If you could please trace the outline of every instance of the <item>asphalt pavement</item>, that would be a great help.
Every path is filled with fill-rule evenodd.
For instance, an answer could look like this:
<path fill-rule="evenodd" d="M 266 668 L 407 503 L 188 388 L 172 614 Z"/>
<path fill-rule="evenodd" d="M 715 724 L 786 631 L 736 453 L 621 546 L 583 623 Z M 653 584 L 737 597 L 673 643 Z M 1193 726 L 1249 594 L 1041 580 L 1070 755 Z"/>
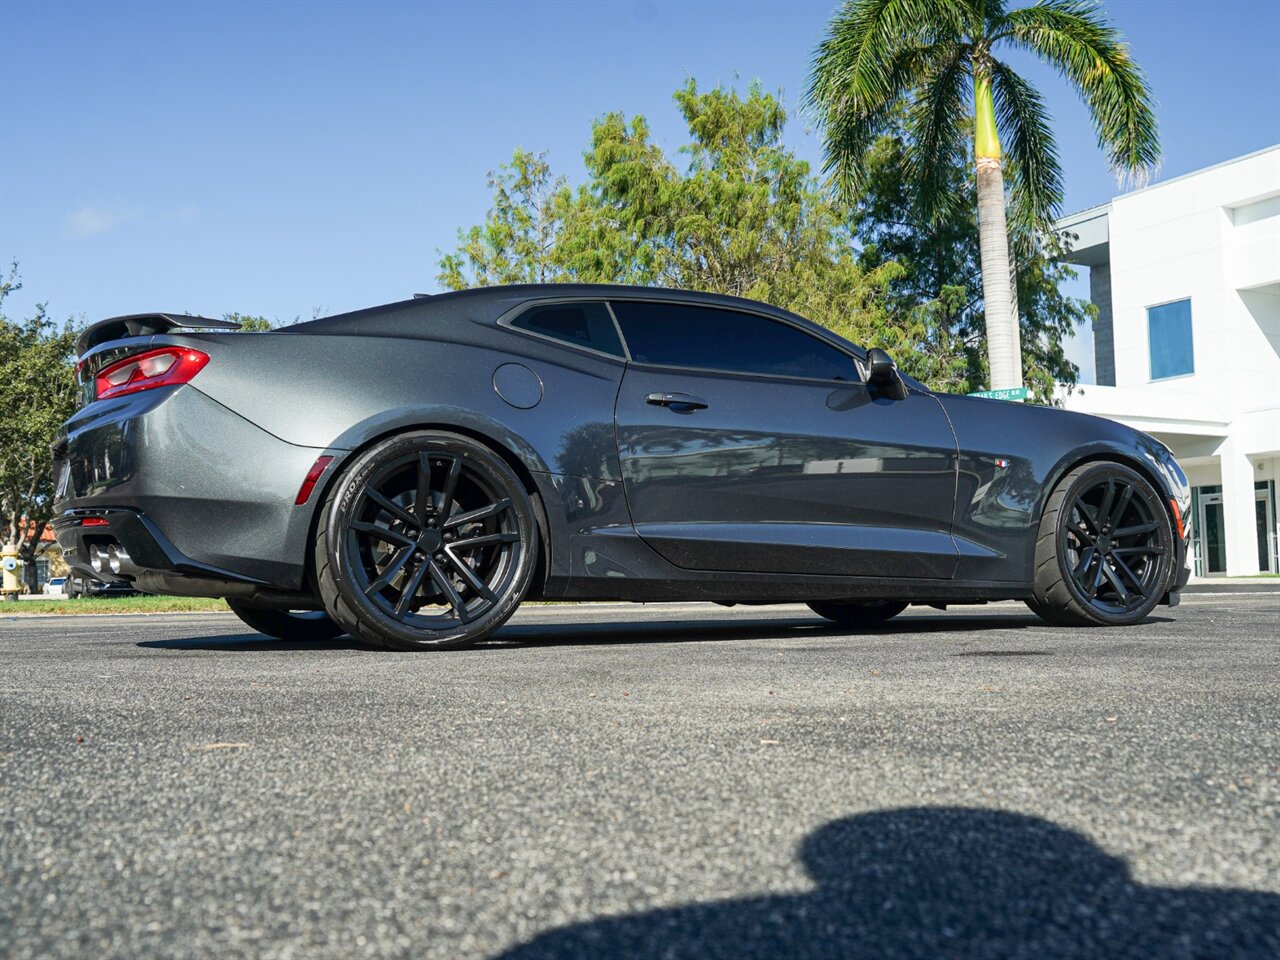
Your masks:
<path fill-rule="evenodd" d="M 563 957 L 1262 958 L 1280 957 L 1280 592 L 1192 595 L 1133 629 L 1050 629 L 1015 603 L 941 611 L 913 608 L 876 635 L 847 635 L 797 607 L 753 608 L 663 604 L 526 607 L 493 641 L 471 652 L 418 655 L 364 650 L 345 640 L 316 645 L 281 644 L 247 632 L 231 615 L 0 617 L 0 957 L 524 958 Z"/>

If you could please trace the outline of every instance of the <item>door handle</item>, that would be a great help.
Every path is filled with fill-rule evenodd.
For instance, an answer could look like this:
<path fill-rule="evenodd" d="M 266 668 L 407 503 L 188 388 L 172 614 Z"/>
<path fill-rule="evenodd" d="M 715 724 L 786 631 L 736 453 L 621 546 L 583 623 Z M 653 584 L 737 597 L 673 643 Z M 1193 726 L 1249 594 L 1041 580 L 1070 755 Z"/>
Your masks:
<path fill-rule="evenodd" d="M 646 396 L 646 403 L 655 405 L 668 407 L 678 410 L 688 411 L 707 408 L 708 404 L 705 400 L 689 394 L 681 393 L 672 393 L 654 392 Z"/>

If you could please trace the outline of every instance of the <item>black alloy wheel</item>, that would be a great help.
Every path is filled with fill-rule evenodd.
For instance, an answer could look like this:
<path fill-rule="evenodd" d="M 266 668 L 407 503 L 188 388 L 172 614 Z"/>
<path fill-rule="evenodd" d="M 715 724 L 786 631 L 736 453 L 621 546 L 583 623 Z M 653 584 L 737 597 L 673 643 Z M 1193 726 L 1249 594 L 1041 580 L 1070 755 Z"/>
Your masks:
<path fill-rule="evenodd" d="M 874 629 L 905 610 L 908 604 L 900 601 L 813 601 L 807 605 L 818 615 L 851 629 L 863 630 Z"/>
<path fill-rule="evenodd" d="M 1028 605 L 1046 620 L 1067 625 L 1124 625 L 1138 622 L 1147 616 L 1167 591 L 1173 563 L 1173 534 L 1169 512 L 1147 479 L 1128 467 L 1113 463 L 1089 463 L 1067 474 L 1051 494 L 1041 522 L 1037 544 L 1034 596 Z"/>
<path fill-rule="evenodd" d="M 472 644 L 495 630 L 513 613 L 529 587 L 535 564 L 537 530 L 529 497 L 507 464 L 485 446 L 466 437 L 442 433 L 412 433 L 380 443 L 356 459 L 336 485 L 327 502 L 316 541 L 316 567 L 321 595 L 332 619 L 362 640 L 396 649 L 453 648 Z"/>

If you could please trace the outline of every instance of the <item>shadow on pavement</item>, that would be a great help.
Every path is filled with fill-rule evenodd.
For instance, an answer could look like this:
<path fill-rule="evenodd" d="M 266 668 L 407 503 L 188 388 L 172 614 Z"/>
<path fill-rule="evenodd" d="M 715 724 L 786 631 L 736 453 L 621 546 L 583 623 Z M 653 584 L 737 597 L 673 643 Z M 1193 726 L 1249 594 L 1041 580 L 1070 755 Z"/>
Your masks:
<path fill-rule="evenodd" d="M 325 641 L 284 641 L 253 632 L 237 634 L 144 641 L 138 641 L 136 647 L 173 650 L 246 652 L 366 650 L 370 649 L 347 636 Z"/>
<path fill-rule="evenodd" d="M 995 614 L 916 616 L 907 614 L 863 634 L 813 616 L 752 621 L 740 619 L 709 620 L 705 619 L 649 621 L 620 620 L 530 624 L 508 623 L 489 639 L 480 643 L 472 652 L 505 649 L 534 649 L 542 647 L 707 642 L 720 642 L 750 639 L 846 638 L 944 633 L 980 633 L 1038 628 L 1070 630 L 1050 627 L 1029 612 L 1025 617 Z M 348 637 L 322 642 L 284 642 L 252 633 L 231 634 L 138 642 L 139 647 L 173 650 L 206 650 L 251 652 L 305 650 L 346 650 L 369 649 Z M 964 652 L 955 656 L 1052 656 L 1051 650 Z M 1169 622 L 1167 618 L 1151 617 L 1135 627 Z"/>
<path fill-rule="evenodd" d="M 1001 614 L 942 615 L 928 616 L 906 614 L 863 634 L 816 617 L 804 617 L 751 621 L 740 619 L 723 620 L 593 621 L 580 623 L 532 624 L 523 623 L 507 624 L 479 648 L 575 645 L 718 641 L 770 638 L 787 639 L 818 637 L 844 638 L 951 633 L 959 634 L 998 631 L 1017 631 L 1032 628 L 1066 632 L 1073 629 L 1052 627 L 1031 613 L 1024 616 Z M 1150 617 L 1129 630 L 1171 621 L 1167 618 Z"/>
<path fill-rule="evenodd" d="M 1085 836 L 1039 818 L 998 811 L 945 807 L 888 810 L 831 822 L 806 837 L 798 854 L 817 888 L 809 893 L 764 895 L 607 918 L 551 931 L 502 955 L 507 960 L 598 958 L 855 958 L 935 960 L 958 958 L 1033 958 L 1037 960 L 1193 960 L 1273 960 L 1280 955 L 1280 896 L 1239 890 L 1145 886 L 1132 880 L 1125 862 L 1104 852 Z"/>
<path fill-rule="evenodd" d="M 880 636 L 947 632 L 1020 630 L 1045 624 L 1030 614 L 1024 617 L 1006 615 L 913 617 L 908 615 L 861 634 L 815 616 L 751 621 L 742 619 L 641 621 L 625 620 L 546 624 L 508 623 L 480 647 L 532 647 L 562 645 L 601 645 L 666 642 L 732 641 L 741 639 Z"/>

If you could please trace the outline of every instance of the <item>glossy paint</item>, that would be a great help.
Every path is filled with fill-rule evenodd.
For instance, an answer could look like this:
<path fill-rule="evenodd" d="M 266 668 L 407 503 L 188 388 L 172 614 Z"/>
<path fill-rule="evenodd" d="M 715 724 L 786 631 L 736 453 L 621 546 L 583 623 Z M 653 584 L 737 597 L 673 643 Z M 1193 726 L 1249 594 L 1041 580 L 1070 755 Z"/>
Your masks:
<path fill-rule="evenodd" d="M 1186 499 L 1185 480 L 1165 449 L 1149 437 L 1111 422 L 1045 408 L 932 394 L 907 379 L 906 397 L 894 400 L 861 382 L 866 353 L 802 319 L 756 302 L 675 291 L 560 285 L 491 288 L 406 301 L 266 333 L 164 333 L 99 343 L 85 354 L 86 371 L 128 351 L 169 343 L 197 347 L 212 359 L 189 385 L 88 404 L 67 423 L 60 449 L 59 540 L 75 550 L 84 535 L 69 519 L 84 511 L 141 517 L 165 544 L 160 572 L 172 580 L 174 568 L 209 579 L 205 593 L 235 581 L 293 593 L 308 591 L 307 548 L 319 503 L 354 451 L 398 431 L 425 427 L 473 435 L 506 457 L 536 496 L 546 553 L 535 593 L 555 597 L 698 598 L 737 601 L 862 597 L 945 600 L 1027 596 L 1031 552 L 1041 506 L 1059 475 L 1090 457 L 1115 457 L 1143 469 L 1165 498 Z M 815 381 L 651 367 L 509 327 L 530 303 L 665 299 L 755 312 L 801 328 L 849 355 L 849 381 Z M 306 504 L 293 504 L 299 485 L 319 455 L 334 457 Z M 650 402 L 650 395 L 688 394 L 706 406 Z"/>
<path fill-rule="evenodd" d="M 1110 420 L 1047 407 L 980 398 L 939 395 L 955 434 L 959 454 L 953 532 L 961 556 L 956 576 L 967 579 L 1031 581 L 1034 537 L 1043 503 L 1061 476 L 1087 460 L 1116 460 L 1138 469 L 1167 500 L 1177 500 L 1184 515 L 1190 504 L 1189 485 L 1169 450 L 1150 436 Z"/>
<path fill-rule="evenodd" d="M 657 368 L 631 365 L 624 376 L 616 408 L 617 431 L 624 485 L 637 533 L 661 555 L 679 567 L 710 570 L 861 576 L 872 575 L 950 579 L 958 556 L 950 532 L 957 452 L 946 416 L 935 398 L 919 392 L 899 402 L 874 397 L 863 383 L 797 380 Z M 681 390 L 704 398 L 706 408 L 686 409 L 648 402 L 650 394 Z"/>
<path fill-rule="evenodd" d="M 297 589 L 301 585 L 310 515 L 289 502 L 321 450 L 287 444 L 188 386 L 149 391 L 89 405 L 68 421 L 66 445 L 59 486 L 60 506 L 66 509 L 111 507 L 132 510 L 149 522 L 182 557 L 216 575 L 231 575 L 249 581 Z M 79 553 L 75 542 L 62 544 Z"/>

